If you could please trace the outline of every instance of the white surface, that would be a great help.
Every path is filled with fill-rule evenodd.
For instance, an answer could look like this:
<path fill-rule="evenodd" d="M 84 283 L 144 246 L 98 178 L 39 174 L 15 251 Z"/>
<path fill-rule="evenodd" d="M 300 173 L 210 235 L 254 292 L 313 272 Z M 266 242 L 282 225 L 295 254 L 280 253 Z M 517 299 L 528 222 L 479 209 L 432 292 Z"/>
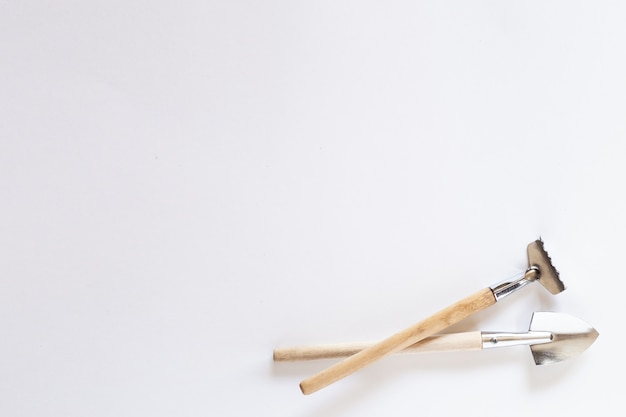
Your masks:
<path fill-rule="evenodd" d="M 19 1 L 0 4 L 0 416 L 313 416 L 452 415 L 517 416 L 594 412 L 598 406 L 617 407 L 623 389 L 605 377 L 624 375 L 623 321 L 626 149 L 626 5 L 618 1 L 445 2 L 162 2 L 136 1 Z M 601 337 L 582 356 L 556 365 L 536 368 L 526 348 L 385 359 L 313 395 L 301 396 L 297 383 L 331 363 L 272 364 L 271 351 L 276 346 L 381 339 L 459 299 L 526 268 L 526 245 L 541 235 L 568 289 L 555 298 L 536 285 L 454 327 L 459 330 L 526 330 L 533 310 L 561 311 L 582 318 L 597 328 Z"/>

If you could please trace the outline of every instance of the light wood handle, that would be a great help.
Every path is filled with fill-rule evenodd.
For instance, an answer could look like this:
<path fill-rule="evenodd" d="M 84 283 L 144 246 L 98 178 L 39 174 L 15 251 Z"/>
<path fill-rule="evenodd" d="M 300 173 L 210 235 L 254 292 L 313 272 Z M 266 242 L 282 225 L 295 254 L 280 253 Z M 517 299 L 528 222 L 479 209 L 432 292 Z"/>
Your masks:
<path fill-rule="evenodd" d="M 496 300 L 490 288 L 486 288 L 440 311 L 418 323 L 395 334 L 335 364 L 305 380 L 300 383 L 301 392 L 306 395 L 313 393 L 386 356 L 401 350 L 458 322 L 469 316 L 494 304 Z"/>
<path fill-rule="evenodd" d="M 324 345 L 278 348 L 273 351 L 273 359 L 278 362 L 289 361 L 297 361 L 340 358 L 351 356 L 373 345 L 375 342 L 363 342 L 359 343 L 351 343 Z M 482 349 L 482 333 L 478 331 L 460 333 L 442 334 L 428 337 L 398 352 L 403 354 L 436 352 L 465 351 Z"/>

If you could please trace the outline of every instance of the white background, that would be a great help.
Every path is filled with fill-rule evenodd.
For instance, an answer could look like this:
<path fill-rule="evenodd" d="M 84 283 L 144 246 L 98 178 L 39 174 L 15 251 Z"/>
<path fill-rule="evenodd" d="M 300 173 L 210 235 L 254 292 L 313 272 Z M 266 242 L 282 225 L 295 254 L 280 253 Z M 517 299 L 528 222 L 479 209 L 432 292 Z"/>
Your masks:
<path fill-rule="evenodd" d="M 626 140 L 626 5 L 618 1 L 447 1 L 312 1 L 1 1 L 0 5 L 0 416 L 306 416 L 451 415 L 510 416 L 583 414 L 622 407 L 624 293 Z M 549 310 L 575 315 L 596 327 L 601 337 L 579 357 L 555 365 L 536 367 L 527 348 L 387 358 L 308 397 L 300 394 L 298 383 L 334 362 L 272 363 L 272 350 L 279 346 L 381 339 L 474 292 L 526 269 L 526 245 L 541 235 L 568 290 L 553 298 L 537 284 L 455 326 L 452 330 L 527 330 L 532 311 Z"/>

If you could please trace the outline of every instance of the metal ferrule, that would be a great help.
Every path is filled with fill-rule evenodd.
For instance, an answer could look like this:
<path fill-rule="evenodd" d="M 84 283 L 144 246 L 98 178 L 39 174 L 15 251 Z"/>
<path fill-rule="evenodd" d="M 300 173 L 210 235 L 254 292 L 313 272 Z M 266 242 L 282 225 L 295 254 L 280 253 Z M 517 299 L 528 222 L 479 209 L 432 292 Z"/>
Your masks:
<path fill-rule="evenodd" d="M 482 338 L 482 343 L 483 349 L 500 347 L 504 347 L 520 345 L 534 345 L 552 342 L 553 336 L 551 332 L 539 331 L 530 331 L 523 333 L 512 333 L 490 332 L 484 332 L 481 334 Z"/>
<path fill-rule="evenodd" d="M 498 301 L 520 289 L 530 283 L 536 280 L 539 276 L 539 268 L 532 266 L 518 279 L 506 280 L 500 283 L 490 287 L 493 293 L 495 300 Z"/>

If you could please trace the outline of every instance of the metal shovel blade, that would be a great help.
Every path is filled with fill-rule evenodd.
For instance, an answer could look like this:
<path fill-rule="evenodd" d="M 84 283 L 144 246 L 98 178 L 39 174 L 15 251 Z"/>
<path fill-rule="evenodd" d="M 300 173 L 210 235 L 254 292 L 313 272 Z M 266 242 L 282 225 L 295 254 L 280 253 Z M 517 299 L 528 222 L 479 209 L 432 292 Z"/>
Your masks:
<path fill-rule="evenodd" d="M 547 312 L 535 312 L 530 323 L 529 331 L 546 331 L 552 333 L 552 339 L 550 343 L 530 345 L 530 348 L 536 365 L 546 365 L 562 361 L 575 356 L 583 352 L 595 341 L 599 334 L 592 326 L 580 319 L 563 313 Z"/>

